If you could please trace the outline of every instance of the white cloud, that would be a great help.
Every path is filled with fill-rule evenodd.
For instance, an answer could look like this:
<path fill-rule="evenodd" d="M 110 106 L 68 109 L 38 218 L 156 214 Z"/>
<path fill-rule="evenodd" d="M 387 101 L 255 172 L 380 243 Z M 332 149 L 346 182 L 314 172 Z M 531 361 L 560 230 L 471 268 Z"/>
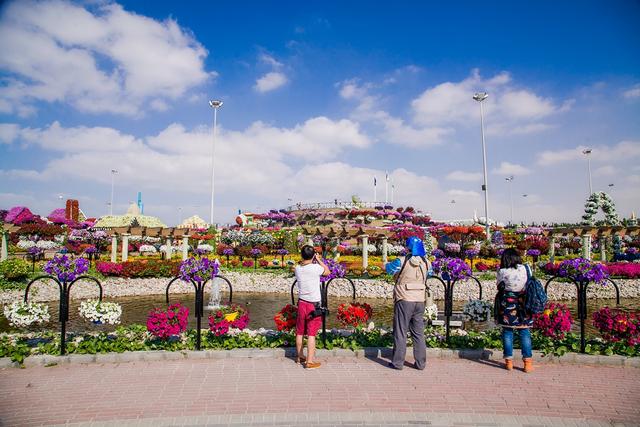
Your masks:
<path fill-rule="evenodd" d="M 480 193 L 474 191 L 470 191 L 457 189 L 452 189 L 447 191 L 447 194 L 455 199 L 456 203 L 458 203 L 460 199 L 475 199 L 480 197 Z"/>
<path fill-rule="evenodd" d="M 574 161 L 584 159 L 585 155 L 581 152 L 587 148 L 592 148 L 591 158 L 592 162 L 617 162 L 634 159 L 640 156 L 640 141 L 623 141 L 611 146 L 601 145 L 592 147 L 580 146 L 571 149 L 555 150 L 545 150 L 537 155 L 537 164 L 543 166 L 550 166 L 570 161 Z"/>
<path fill-rule="evenodd" d="M 459 181 L 470 182 L 477 182 L 482 180 L 482 173 L 468 172 L 460 171 L 456 170 L 448 174 L 446 177 L 447 180 Z"/>
<path fill-rule="evenodd" d="M 606 165 L 608 166 L 603 166 L 596 169 L 593 171 L 594 176 L 612 176 L 617 174 L 618 170 L 614 167 L 610 165 Z"/>
<path fill-rule="evenodd" d="M 16 138 L 19 132 L 20 128 L 17 124 L 5 123 L 0 123 L 0 144 L 11 144 Z"/>
<path fill-rule="evenodd" d="M 381 127 L 380 138 L 386 142 L 402 145 L 414 148 L 421 148 L 440 144 L 446 135 L 450 134 L 452 130 L 439 127 L 418 127 L 410 125 L 400 118 L 393 116 L 387 112 L 378 108 L 382 103 L 379 97 L 368 94 L 373 85 L 369 83 L 362 84 L 356 79 L 350 79 L 337 84 L 340 96 L 344 99 L 357 101 L 357 106 L 351 115 L 354 120 L 365 122 Z"/>
<path fill-rule="evenodd" d="M 480 117 L 478 103 L 472 99 L 474 92 L 487 91 L 489 96 L 483 103 L 487 133 L 492 134 L 521 134 L 537 132 L 548 129 L 551 125 L 540 121 L 561 112 L 567 111 L 572 105 L 571 100 L 558 105 L 551 99 L 542 97 L 527 89 L 520 88 L 514 84 L 510 75 L 505 72 L 496 75 L 489 79 L 483 79 L 475 69 L 469 77 L 459 82 L 444 82 L 426 90 L 411 103 L 414 121 L 420 125 L 445 127 L 452 126 L 476 126 Z"/>
<path fill-rule="evenodd" d="M 628 99 L 633 99 L 640 98 L 640 84 L 637 84 L 632 87 L 624 92 L 623 96 Z"/>
<path fill-rule="evenodd" d="M 211 75 L 204 70 L 204 60 L 207 54 L 203 46 L 171 18 L 162 22 L 126 11 L 118 4 L 110 3 L 99 5 L 95 13 L 78 5 L 64 1 L 39 2 L 33 1 L 11 2 L 4 11 L 0 25 L 0 69 L 12 75 L 0 91 L 0 112 L 24 115 L 35 113 L 34 105 L 37 101 L 69 103 L 80 111 L 92 113 L 104 112 L 129 115 L 139 115 L 148 100 L 177 99 L 190 89 L 206 81 Z"/>
<path fill-rule="evenodd" d="M 278 61 L 272 56 L 268 54 L 261 54 L 259 58 L 260 61 L 274 68 L 275 69 L 281 68 L 284 64 Z"/>
<path fill-rule="evenodd" d="M 521 165 L 516 164 L 504 161 L 506 162 L 501 162 L 500 166 L 492 171 L 494 174 L 503 175 L 508 175 L 521 176 L 530 174 L 531 172 L 529 169 Z"/>
<path fill-rule="evenodd" d="M 280 72 L 273 71 L 266 74 L 256 80 L 256 84 L 254 86 L 255 90 L 261 93 L 265 93 L 276 89 L 286 84 L 288 80 L 287 79 L 286 75 Z"/>

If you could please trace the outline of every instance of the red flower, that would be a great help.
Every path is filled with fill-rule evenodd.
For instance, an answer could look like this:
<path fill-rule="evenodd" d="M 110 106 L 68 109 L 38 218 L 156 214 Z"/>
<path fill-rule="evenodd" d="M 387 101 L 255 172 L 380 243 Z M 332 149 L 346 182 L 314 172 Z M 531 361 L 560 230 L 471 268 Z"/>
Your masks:
<path fill-rule="evenodd" d="M 343 327 L 350 326 L 357 327 L 366 324 L 370 319 L 372 317 L 373 311 L 370 305 L 366 303 L 361 303 L 353 302 L 355 303 L 341 304 L 338 308 L 337 317 Z"/>
<path fill-rule="evenodd" d="M 297 307 L 296 307 L 288 303 L 285 307 L 275 314 L 274 319 L 278 331 L 289 331 L 293 329 L 296 325 L 297 313 Z"/>

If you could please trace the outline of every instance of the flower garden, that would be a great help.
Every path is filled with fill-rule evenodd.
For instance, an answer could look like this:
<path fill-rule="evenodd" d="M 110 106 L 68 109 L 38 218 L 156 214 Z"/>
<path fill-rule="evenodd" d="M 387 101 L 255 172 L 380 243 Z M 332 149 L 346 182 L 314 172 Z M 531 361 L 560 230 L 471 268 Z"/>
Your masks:
<path fill-rule="evenodd" d="M 539 276 L 558 277 L 559 286 L 570 286 L 570 281 L 592 283 L 591 287 L 606 286 L 608 280 L 634 280 L 640 278 L 640 238 L 627 235 L 614 235 L 588 240 L 589 257 L 585 259 L 585 239 L 579 236 L 555 236 L 543 227 L 492 227 L 491 240 L 486 241 L 483 227 L 435 223 L 412 208 L 377 207 L 373 209 L 347 209 L 297 212 L 273 211 L 253 216 L 251 226 L 243 224 L 225 229 L 192 229 L 188 231 L 189 245 L 147 235 L 128 235 L 126 261 L 111 246 L 114 229 L 96 227 L 98 220 L 80 217 L 78 206 L 72 202 L 64 209 L 55 210 L 45 218 L 34 214 L 23 206 L 0 212 L 0 219 L 11 231 L 7 232 L 9 258 L 0 262 L 0 288 L 7 292 L 26 289 L 28 282 L 45 273 L 63 283 L 72 283 L 80 277 L 88 277 L 100 283 L 110 279 L 173 278 L 202 287 L 215 276 L 231 271 L 246 274 L 273 272 L 289 278 L 297 260 L 300 245 L 311 243 L 324 255 L 332 273 L 324 282 L 337 278 L 377 280 L 387 284 L 392 281 L 383 268 L 385 261 L 404 256 L 403 240 L 413 235 L 423 239 L 427 253 L 433 261 L 433 274 L 455 283 L 469 279 L 494 280 L 501 252 L 508 247 L 517 247 Z M 294 306 L 274 307 L 272 328 L 250 329 L 251 307 L 235 304 L 222 306 L 205 314 L 197 305 L 203 305 L 203 293 L 196 301 L 195 308 L 176 303 L 148 311 L 146 324 L 127 324 L 110 331 L 83 333 L 70 331 L 66 343 L 53 331 L 18 331 L 50 320 L 47 305 L 16 300 L 3 308 L 4 315 L 15 329 L 0 335 L 0 356 L 20 361 L 31 354 L 57 354 L 63 344 L 69 353 L 117 352 L 150 349 L 180 350 L 193 349 L 267 348 L 292 345 L 296 311 Z M 586 338 L 584 352 L 592 354 L 640 356 L 640 310 L 636 307 L 611 307 L 594 309 L 587 320 L 599 333 Z M 320 348 L 386 347 L 391 345 L 390 331 L 370 323 L 374 314 L 371 306 L 354 300 L 350 303 L 342 303 L 333 314 L 342 328 L 330 330 L 319 343 Z M 570 330 L 575 321 L 565 304 L 553 300 L 535 320 L 534 347 L 549 355 L 581 350 L 580 336 Z M 443 327 L 427 326 L 427 346 L 449 348 L 500 348 L 499 330 L 490 328 L 454 329 L 450 336 Z M 77 311 L 69 310 L 92 324 L 118 325 L 123 310 L 118 304 L 102 300 L 102 287 L 99 298 L 82 301 Z M 470 298 L 460 313 L 470 325 L 480 325 L 491 320 L 492 306 L 490 301 Z M 340 239 L 316 232 L 322 228 L 335 230 L 338 225 L 344 230 L 356 229 L 359 233 L 345 233 Z M 188 329 L 188 318 L 195 316 L 204 317 L 204 328 Z M 437 319 L 437 306 L 429 306 L 424 318 Z M 180 260 L 170 255 L 181 252 L 189 255 Z M 365 231 L 372 240 L 360 238 Z"/>

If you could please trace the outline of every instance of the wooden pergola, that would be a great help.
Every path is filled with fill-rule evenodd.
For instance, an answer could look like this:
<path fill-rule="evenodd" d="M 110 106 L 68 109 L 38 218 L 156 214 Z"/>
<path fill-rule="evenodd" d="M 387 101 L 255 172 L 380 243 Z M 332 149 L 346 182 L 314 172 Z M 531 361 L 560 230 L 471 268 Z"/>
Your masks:
<path fill-rule="evenodd" d="M 640 226 L 632 226 L 628 227 L 618 226 L 578 226 L 572 227 L 556 228 L 542 231 L 544 235 L 550 238 L 549 251 L 549 256 L 552 263 L 555 257 L 555 242 L 556 238 L 579 237 L 582 241 L 582 256 L 587 259 L 591 259 L 591 240 L 596 237 L 600 243 L 601 260 L 606 261 L 606 238 L 614 236 L 624 236 L 626 235 L 634 237 L 640 235 Z"/>

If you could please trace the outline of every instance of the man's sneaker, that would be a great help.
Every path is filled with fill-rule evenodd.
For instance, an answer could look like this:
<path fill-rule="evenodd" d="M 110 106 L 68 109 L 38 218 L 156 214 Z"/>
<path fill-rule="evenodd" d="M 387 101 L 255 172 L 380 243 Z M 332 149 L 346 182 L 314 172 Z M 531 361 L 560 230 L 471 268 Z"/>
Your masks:
<path fill-rule="evenodd" d="M 320 368 L 321 364 L 320 362 L 306 362 L 305 364 L 305 368 L 308 369 L 315 369 Z"/>

